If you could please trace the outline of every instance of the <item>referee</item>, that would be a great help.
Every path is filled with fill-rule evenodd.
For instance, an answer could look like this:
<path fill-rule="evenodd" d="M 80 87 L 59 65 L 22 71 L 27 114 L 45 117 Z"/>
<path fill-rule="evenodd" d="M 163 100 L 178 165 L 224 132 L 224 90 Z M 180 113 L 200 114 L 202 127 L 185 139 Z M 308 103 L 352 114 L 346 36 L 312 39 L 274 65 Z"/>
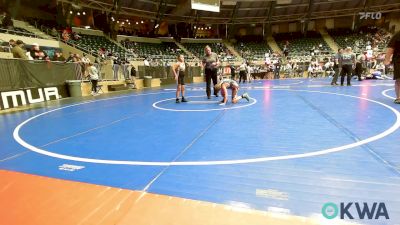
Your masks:
<path fill-rule="evenodd" d="M 205 70 L 206 84 L 206 88 L 207 98 L 210 99 L 211 93 L 211 79 L 214 87 L 217 83 L 217 73 L 220 62 L 216 53 L 212 52 L 210 46 L 207 45 L 205 48 L 205 55 L 203 58 L 202 63 L 203 67 Z M 218 93 L 219 92 L 214 89 L 214 94 L 217 98 L 218 97 Z"/>

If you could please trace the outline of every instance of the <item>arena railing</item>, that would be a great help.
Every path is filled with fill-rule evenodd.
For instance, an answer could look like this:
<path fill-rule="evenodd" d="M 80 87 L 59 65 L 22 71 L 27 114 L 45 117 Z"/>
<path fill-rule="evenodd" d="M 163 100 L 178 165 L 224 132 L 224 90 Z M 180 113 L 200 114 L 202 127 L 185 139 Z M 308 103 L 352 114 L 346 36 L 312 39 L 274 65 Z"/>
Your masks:
<path fill-rule="evenodd" d="M 174 79 L 174 75 L 172 70 L 172 66 L 138 66 L 138 77 L 143 79 L 146 75 L 147 76 L 154 78 L 167 79 Z M 199 66 L 189 66 L 191 67 L 187 67 L 185 72 L 186 76 L 191 78 L 193 77 L 197 77 L 201 75 L 202 68 Z"/>
<path fill-rule="evenodd" d="M 37 35 L 33 33 L 20 31 L 14 30 L 12 30 L 0 28 L 0 33 L 4 33 L 14 35 L 22 36 L 27 37 L 31 37 L 33 38 L 44 39 L 42 38 Z"/>

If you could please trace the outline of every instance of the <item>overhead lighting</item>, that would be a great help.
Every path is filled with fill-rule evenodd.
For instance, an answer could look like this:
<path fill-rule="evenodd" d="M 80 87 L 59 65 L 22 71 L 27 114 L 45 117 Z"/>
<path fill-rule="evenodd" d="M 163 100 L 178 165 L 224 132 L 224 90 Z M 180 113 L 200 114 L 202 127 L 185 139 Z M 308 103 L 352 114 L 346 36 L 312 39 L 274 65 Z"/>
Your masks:
<path fill-rule="evenodd" d="M 208 28 L 211 29 L 211 26 Z"/>
<path fill-rule="evenodd" d="M 70 11 L 70 14 L 73 14 L 73 11 Z"/>
<path fill-rule="evenodd" d="M 129 22 L 128 18 L 126 21 L 127 22 Z"/>
<path fill-rule="evenodd" d="M 119 21 L 116 22 L 119 23 Z"/>
<path fill-rule="evenodd" d="M 85 26 L 85 29 L 90 29 L 90 26 Z"/>
<path fill-rule="evenodd" d="M 196 26 L 194 26 L 194 29 L 196 29 Z"/>
<path fill-rule="evenodd" d="M 122 25 L 126 24 L 124 23 L 126 22 L 122 22 Z"/>
<path fill-rule="evenodd" d="M 84 15 L 86 15 L 86 12 L 81 13 Z"/>
<path fill-rule="evenodd" d="M 77 12 L 78 17 L 80 14 L 80 12 Z"/>
<path fill-rule="evenodd" d="M 155 28 L 158 28 L 159 26 L 159 24 L 157 24 L 156 23 Z"/>
<path fill-rule="evenodd" d="M 140 22 L 136 22 L 136 25 L 140 24 L 138 23 Z"/>
<path fill-rule="evenodd" d="M 131 25 L 130 21 L 128 24 Z"/>
<path fill-rule="evenodd" d="M 144 22 L 145 21 L 141 21 L 142 25 Z"/>

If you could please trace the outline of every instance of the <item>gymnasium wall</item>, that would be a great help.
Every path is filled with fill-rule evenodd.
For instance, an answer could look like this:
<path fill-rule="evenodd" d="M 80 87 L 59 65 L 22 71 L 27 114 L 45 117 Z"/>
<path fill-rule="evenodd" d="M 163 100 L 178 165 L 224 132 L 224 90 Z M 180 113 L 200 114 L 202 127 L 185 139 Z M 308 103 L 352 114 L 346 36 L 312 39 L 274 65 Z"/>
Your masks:
<path fill-rule="evenodd" d="M 386 20 L 389 24 L 389 25 L 388 29 L 393 32 L 399 32 L 400 30 L 400 18 L 399 13 L 391 13 L 386 16 Z"/>

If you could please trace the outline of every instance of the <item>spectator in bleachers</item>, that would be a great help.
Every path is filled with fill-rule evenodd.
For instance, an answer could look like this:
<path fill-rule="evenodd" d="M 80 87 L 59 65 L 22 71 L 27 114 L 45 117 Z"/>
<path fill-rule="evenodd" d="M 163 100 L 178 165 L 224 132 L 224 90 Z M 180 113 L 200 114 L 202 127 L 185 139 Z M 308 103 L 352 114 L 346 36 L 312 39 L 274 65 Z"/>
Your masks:
<path fill-rule="evenodd" d="M 64 42 L 68 42 L 70 38 L 70 36 L 67 30 L 65 30 L 67 29 L 63 30 L 62 34 L 62 38 Z"/>
<path fill-rule="evenodd" d="M 147 57 L 144 59 L 144 66 L 149 67 L 150 65 L 150 64 Z"/>
<path fill-rule="evenodd" d="M 331 77 L 332 75 L 332 78 L 335 74 L 334 68 L 333 67 L 334 63 L 332 62 L 327 62 L 325 65 L 325 70 L 326 76 Z"/>
<path fill-rule="evenodd" d="M 30 52 L 31 51 L 28 51 L 25 53 L 28 58 L 28 60 L 34 60 L 31 55 Z"/>
<path fill-rule="evenodd" d="M 11 52 L 12 52 L 14 58 L 18 58 L 27 60 L 29 58 L 26 55 L 26 53 L 24 49 L 23 48 L 24 43 L 20 40 L 17 40 L 16 45 L 12 48 Z"/>
<path fill-rule="evenodd" d="M 0 26 L 4 29 L 11 30 L 13 30 L 14 26 L 11 16 L 8 12 L 5 12 L 3 15 L 4 17 L 2 21 L 2 26 Z"/>
<path fill-rule="evenodd" d="M 66 64 L 68 62 L 73 62 L 74 58 L 74 54 L 71 52 L 69 52 L 69 57 L 65 60 Z"/>
<path fill-rule="evenodd" d="M 287 61 L 286 66 L 285 64 L 284 69 L 285 73 L 286 73 L 290 75 L 291 74 L 293 67 L 292 69 L 292 65 L 290 61 Z"/>
<path fill-rule="evenodd" d="M 41 50 L 39 45 L 37 43 L 33 43 L 32 45 L 32 49 L 30 50 L 30 54 L 34 61 L 35 60 L 48 60 L 48 56 L 47 53 Z"/>
<path fill-rule="evenodd" d="M 59 36 L 58 35 L 58 33 L 55 27 L 53 27 L 51 31 L 51 35 L 55 37 Z"/>
<path fill-rule="evenodd" d="M 289 49 L 288 44 L 285 44 L 283 50 L 284 56 L 287 57 L 288 57 L 289 51 Z"/>
<path fill-rule="evenodd" d="M 78 41 L 82 38 L 81 37 L 78 33 L 75 32 L 72 32 L 71 35 L 74 41 Z"/>
<path fill-rule="evenodd" d="M 72 61 L 76 63 L 80 63 L 81 62 L 81 58 L 79 54 L 74 54 Z"/>
<path fill-rule="evenodd" d="M 11 50 L 15 45 L 16 44 L 15 40 L 11 39 L 10 38 L 9 42 L 4 42 L 2 45 L 5 53 L 6 52 L 11 52 Z"/>
<path fill-rule="evenodd" d="M 308 68 L 308 78 L 312 77 L 316 77 L 317 73 L 316 72 L 316 68 L 315 64 L 311 63 L 310 64 Z"/>
<path fill-rule="evenodd" d="M 62 53 L 63 52 L 57 51 L 56 51 L 54 56 L 52 60 L 52 61 L 56 61 L 63 62 L 65 61 L 65 59 Z"/>
<path fill-rule="evenodd" d="M 296 61 L 295 61 L 292 66 L 292 70 L 295 74 L 295 76 L 302 77 L 302 70 L 300 66 L 298 65 Z"/>

